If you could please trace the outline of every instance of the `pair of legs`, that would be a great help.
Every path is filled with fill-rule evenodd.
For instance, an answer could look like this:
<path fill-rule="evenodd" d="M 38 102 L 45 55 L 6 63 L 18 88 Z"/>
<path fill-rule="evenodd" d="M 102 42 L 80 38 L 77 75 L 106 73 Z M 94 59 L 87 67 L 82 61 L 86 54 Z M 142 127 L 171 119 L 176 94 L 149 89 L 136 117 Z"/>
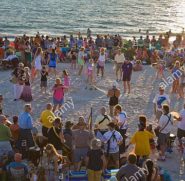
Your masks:
<path fill-rule="evenodd" d="M 53 72 L 56 78 L 57 73 L 56 71 L 56 67 L 49 67 L 48 72 L 49 73 Z"/>
<path fill-rule="evenodd" d="M 169 134 L 167 134 L 159 133 L 158 139 L 158 143 L 160 147 L 160 153 L 159 153 L 161 158 L 159 159 L 162 159 L 163 162 L 165 159 L 165 153 L 167 148 L 167 144 L 169 139 Z"/>
<path fill-rule="evenodd" d="M 180 98 L 184 98 L 184 90 L 185 84 L 183 82 L 181 85 L 180 83 L 179 90 L 179 96 Z"/>
<path fill-rule="evenodd" d="M 107 166 L 105 167 L 109 168 L 110 164 L 114 164 L 113 165 L 115 169 L 119 169 L 119 159 L 120 155 L 119 157 L 119 152 L 115 153 L 109 153 L 106 157 L 106 164 Z"/>
<path fill-rule="evenodd" d="M 58 107 L 58 110 L 60 110 L 62 106 L 62 104 L 54 104 L 53 108 L 53 112 L 55 112 Z"/>
<path fill-rule="evenodd" d="M 88 169 L 88 181 L 100 181 L 101 179 L 102 174 L 102 170 L 98 171 L 96 171 Z"/>
<path fill-rule="evenodd" d="M 104 67 L 103 66 L 99 66 L 98 64 L 97 71 L 97 76 L 98 76 L 100 71 L 101 71 L 101 75 L 103 78 L 104 74 Z"/>
<path fill-rule="evenodd" d="M 120 80 L 121 80 L 122 74 L 122 63 L 117 63 L 116 66 L 116 77 L 117 81 Z"/>
<path fill-rule="evenodd" d="M 174 80 L 172 85 L 172 89 L 171 93 L 178 93 L 179 91 L 179 79 L 175 79 L 177 80 Z"/>
<path fill-rule="evenodd" d="M 83 69 L 83 65 L 79 65 L 79 70 L 78 75 L 80 76 L 82 73 Z"/>
<path fill-rule="evenodd" d="M 123 81 L 124 93 L 126 93 L 127 91 L 128 88 L 128 92 L 129 95 L 131 90 L 130 81 Z"/>
<path fill-rule="evenodd" d="M 71 69 L 76 69 L 76 60 L 72 60 L 71 63 Z"/>

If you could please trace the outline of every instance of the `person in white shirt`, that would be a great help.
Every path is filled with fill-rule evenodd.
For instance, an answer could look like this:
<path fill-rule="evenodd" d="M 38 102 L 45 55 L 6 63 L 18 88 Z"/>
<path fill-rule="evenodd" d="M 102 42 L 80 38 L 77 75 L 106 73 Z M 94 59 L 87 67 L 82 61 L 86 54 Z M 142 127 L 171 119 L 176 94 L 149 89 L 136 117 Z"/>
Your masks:
<path fill-rule="evenodd" d="M 166 104 L 162 106 L 163 113 L 161 117 L 160 118 L 158 126 L 159 128 L 158 143 L 160 147 L 160 156 L 159 160 L 164 161 L 165 161 L 165 152 L 167 147 L 167 143 L 170 135 L 170 133 L 173 127 L 173 117 L 169 112 L 169 106 Z"/>
<path fill-rule="evenodd" d="M 121 52 L 121 49 L 119 49 L 118 48 L 117 53 L 115 56 L 116 70 L 116 75 L 117 81 L 121 81 L 122 75 L 122 64 L 124 63 L 125 59 L 124 53 Z"/>
<path fill-rule="evenodd" d="M 105 143 L 105 150 L 106 154 L 107 164 L 108 165 L 110 160 L 112 160 L 115 164 L 115 168 L 119 168 L 119 146 L 122 142 L 123 138 L 119 132 L 115 130 L 116 126 L 115 123 L 111 122 L 108 124 L 109 130 L 109 131 L 104 134 L 102 139 L 100 140 Z"/>
<path fill-rule="evenodd" d="M 104 75 L 104 69 L 105 65 L 106 57 L 105 49 L 103 48 L 101 48 L 98 60 L 97 65 L 97 76 L 99 76 L 99 72 L 101 69 L 101 77 L 105 76 Z"/>
<path fill-rule="evenodd" d="M 185 137 L 185 105 L 184 103 L 184 107 L 180 112 L 180 117 L 179 118 L 175 117 L 173 118 L 175 118 L 180 122 L 178 123 L 177 136 L 181 147 L 182 145 L 182 143 L 181 138 L 184 137 Z"/>
<path fill-rule="evenodd" d="M 126 112 L 123 111 L 121 105 L 117 104 L 114 108 L 114 116 L 115 114 L 114 123 L 116 124 L 118 128 L 118 130 L 122 136 L 123 137 L 123 141 L 121 145 L 120 146 L 120 154 L 124 153 L 125 151 L 125 144 L 126 136 L 126 132 L 128 128 L 127 116 Z"/>
<path fill-rule="evenodd" d="M 170 99 L 168 95 L 164 93 L 164 89 L 163 87 L 159 87 L 159 94 L 156 95 L 153 101 L 154 105 L 154 113 L 156 117 L 156 118 L 159 122 L 159 120 L 162 114 L 162 105 L 167 104 L 169 105 L 170 103 Z"/>
<path fill-rule="evenodd" d="M 106 108 L 104 107 L 103 106 L 100 110 L 100 115 L 98 115 L 95 121 L 95 129 L 97 130 L 96 133 L 96 137 L 100 139 L 108 130 L 108 126 L 107 125 L 111 122 L 111 118 L 108 114 L 107 116 Z"/>

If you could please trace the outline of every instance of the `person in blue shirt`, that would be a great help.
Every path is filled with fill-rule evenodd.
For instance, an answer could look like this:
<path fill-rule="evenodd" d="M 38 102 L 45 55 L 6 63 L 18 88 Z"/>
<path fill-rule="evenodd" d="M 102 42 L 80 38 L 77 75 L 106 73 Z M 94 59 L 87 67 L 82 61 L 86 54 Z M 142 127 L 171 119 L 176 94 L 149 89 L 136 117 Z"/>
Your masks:
<path fill-rule="evenodd" d="M 29 149 L 31 147 L 35 146 L 33 139 L 32 132 L 33 127 L 33 123 L 32 118 L 30 114 L 32 109 L 30 104 L 26 104 L 24 108 L 24 112 L 19 115 L 19 119 L 18 123 L 20 128 L 20 134 L 18 144 L 19 142 L 18 146 L 18 150 L 19 149 L 23 147 Z"/>

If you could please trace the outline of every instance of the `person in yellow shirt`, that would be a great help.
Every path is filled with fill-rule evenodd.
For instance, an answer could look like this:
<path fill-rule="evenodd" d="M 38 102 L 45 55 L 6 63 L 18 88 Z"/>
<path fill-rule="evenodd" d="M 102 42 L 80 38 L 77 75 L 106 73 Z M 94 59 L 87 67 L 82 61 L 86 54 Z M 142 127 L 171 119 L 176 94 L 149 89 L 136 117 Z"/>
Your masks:
<path fill-rule="evenodd" d="M 150 132 L 146 130 L 146 117 L 144 115 L 140 115 L 142 116 L 139 116 L 139 130 L 136 132 L 135 133 L 131 139 L 130 143 L 135 145 L 135 153 L 137 156 L 137 164 L 140 165 L 141 161 L 145 159 L 149 156 L 151 151 L 150 146 L 150 139 L 154 138 L 154 135 Z"/>
<path fill-rule="evenodd" d="M 40 119 L 41 124 L 42 122 L 42 132 L 43 136 L 48 137 L 48 129 L 52 127 L 53 126 L 52 124 L 55 118 L 55 116 L 53 112 L 52 111 L 53 107 L 51 103 L 48 103 L 46 107 L 46 111 L 45 109 L 41 114 Z"/>

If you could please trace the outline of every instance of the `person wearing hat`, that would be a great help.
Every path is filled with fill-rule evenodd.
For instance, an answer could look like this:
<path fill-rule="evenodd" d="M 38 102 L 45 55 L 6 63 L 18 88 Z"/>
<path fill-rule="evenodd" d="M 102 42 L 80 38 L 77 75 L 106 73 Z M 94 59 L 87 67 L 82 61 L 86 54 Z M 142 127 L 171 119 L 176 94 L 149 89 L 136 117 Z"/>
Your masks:
<path fill-rule="evenodd" d="M 101 179 L 102 171 L 104 168 L 106 164 L 106 162 L 104 154 L 101 148 L 102 142 L 101 144 L 101 140 L 97 139 L 93 139 L 91 142 L 91 148 L 87 153 L 86 159 L 86 163 L 88 171 L 88 181 L 100 181 Z"/>
<path fill-rule="evenodd" d="M 154 113 L 156 117 L 156 119 L 158 122 L 162 114 L 162 105 L 164 104 L 168 104 L 168 105 L 170 104 L 170 100 L 169 95 L 165 94 L 165 91 L 163 87 L 161 85 L 159 88 L 159 93 L 157 94 L 156 95 L 153 100 L 154 108 Z"/>
<path fill-rule="evenodd" d="M 108 90 L 107 97 L 109 97 L 109 102 L 110 116 L 113 117 L 113 114 L 114 106 L 118 104 L 119 102 L 120 93 L 120 89 L 117 88 L 118 85 L 117 82 L 113 82 L 112 88 Z"/>
<path fill-rule="evenodd" d="M 106 109 L 105 107 L 101 107 L 100 111 L 100 115 L 98 115 L 95 121 L 95 128 L 96 136 L 97 138 L 101 138 L 108 130 L 108 125 L 107 127 L 108 123 L 112 122 L 111 121 L 111 117 L 107 114 Z"/>
<path fill-rule="evenodd" d="M 6 166 L 9 177 L 9 180 L 26 180 L 26 178 L 28 174 L 28 166 L 24 163 L 22 161 L 22 154 L 18 153 L 15 153 L 14 157 L 14 161 L 9 163 L 10 164 Z"/>
<path fill-rule="evenodd" d="M 52 144 L 55 148 L 57 151 L 61 153 L 62 149 L 62 144 L 60 143 L 64 143 L 64 137 L 62 129 L 62 123 L 61 118 L 57 117 L 56 117 L 53 122 L 53 126 L 48 130 L 48 143 Z"/>
<path fill-rule="evenodd" d="M 5 153 L 9 153 L 7 152 L 12 151 L 12 148 L 10 142 L 11 137 L 12 137 L 10 129 L 5 124 L 7 119 L 4 115 L 0 115 L 0 156 L 1 156 Z"/>
<path fill-rule="evenodd" d="M 105 145 L 105 149 L 104 147 L 106 154 L 107 166 L 107 168 L 111 160 L 114 162 L 115 168 L 119 168 L 119 157 L 120 159 L 119 150 L 119 145 L 122 143 L 123 139 L 123 138 L 119 132 L 115 130 L 116 126 L 115 123 L 111 122 L 108 124 L 109 130 L 109 131 L 104 134 L 102 138 L 102 141 Z"/>
<path fill-rule="evenodd" d="M 117 81 L 121 81 L 122 73 L 122 64 L 124 63 L 125 59 L 124 53 L 122 53 L 120 47 L 117 51 L 117 52 L 114 59 L 116 64 L 116 75 Z M 120 76 L 118 74 L 119 72 Z"/>
<path fill-rule="evenodd" d="M 82 161 L 84 160 L 86 156 L 90 146 L 89 144 L 94 136 L 92 132 L 86 129 L 86 124 L 83 117 L 80 117 L 76 128 L 78 129 L 73 130 L 72 135 L 73 144 L 73 148 L 74 166 L 76 171 L 79 171 L 81 166 Z"/>
<path fill-rule="evenodd" d="M 79 52 L 78 55 L 78 60 L 79 70 L 78 75 L 80 76 L 82 73 L 85 62 L 85 52 L 84 54 L 85 48 L 83 47 L 81 47 Z"/>

